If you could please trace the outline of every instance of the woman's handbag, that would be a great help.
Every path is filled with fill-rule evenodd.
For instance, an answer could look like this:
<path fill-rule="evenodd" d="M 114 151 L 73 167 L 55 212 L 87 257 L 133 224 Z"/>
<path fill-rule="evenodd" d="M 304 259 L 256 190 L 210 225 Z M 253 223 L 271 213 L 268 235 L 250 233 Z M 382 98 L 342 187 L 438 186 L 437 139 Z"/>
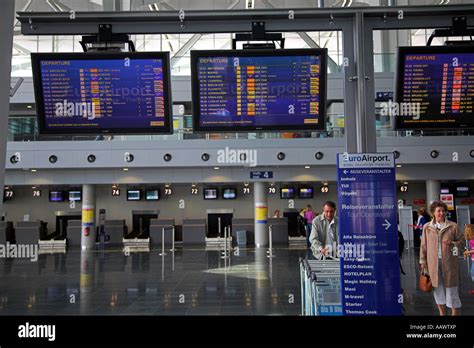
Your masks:
<path fill-rule="evenodd" d="M 420 274 L 419 281 L 419 287 L 421 291 L 426 292 L 431 292 L 432 290 L 432 285 L 430 277 L 427 273 L 424 273 L 423 270 Z"/>

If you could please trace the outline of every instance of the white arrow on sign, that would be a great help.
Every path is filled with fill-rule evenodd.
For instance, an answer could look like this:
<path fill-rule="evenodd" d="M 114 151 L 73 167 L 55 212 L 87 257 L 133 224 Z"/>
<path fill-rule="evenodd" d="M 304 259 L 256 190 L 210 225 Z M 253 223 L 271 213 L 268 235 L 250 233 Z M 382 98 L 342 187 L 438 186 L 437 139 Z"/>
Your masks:
<path fill-rule="evenodd" d="M 389 221 L 386 219 L 385 220 L 385 224 L 384 222 L 383 227 L 385 227 L 385 230 L 388 230 L 389 229 L 391 225 Z"/>
<path fill-rule="evenodd" d="M 346 174 L 349 172 L 346 170 L 344 170 L 343 173 Z"/>

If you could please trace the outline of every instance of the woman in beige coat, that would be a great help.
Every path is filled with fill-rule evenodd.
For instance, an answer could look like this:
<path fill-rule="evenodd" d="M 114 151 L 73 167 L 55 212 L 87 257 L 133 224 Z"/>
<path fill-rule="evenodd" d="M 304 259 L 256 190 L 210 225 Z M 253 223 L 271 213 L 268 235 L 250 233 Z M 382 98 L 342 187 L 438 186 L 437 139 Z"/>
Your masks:
<path fill-rule="evenodd" d="M 433 287 L 434 297 L 438 307 L 440 315 L 446 315 L 446 306 L 452 309 L 452 315 L 459 315 L 461 304 L 458 291 L 459 279 L 459 266 L 458 255 L 462 254 L 465 242 L 464 236 L 461 232 L 457 224 L 446 219 L 447 206 L 444 202 L 434 201 L 430 207 L 430 212 L 433 217 L 432 221 L 424 225 L 421 242 L 420 253 L 420 265 L 422 271 L 427 271 L 430 276 Z"/>

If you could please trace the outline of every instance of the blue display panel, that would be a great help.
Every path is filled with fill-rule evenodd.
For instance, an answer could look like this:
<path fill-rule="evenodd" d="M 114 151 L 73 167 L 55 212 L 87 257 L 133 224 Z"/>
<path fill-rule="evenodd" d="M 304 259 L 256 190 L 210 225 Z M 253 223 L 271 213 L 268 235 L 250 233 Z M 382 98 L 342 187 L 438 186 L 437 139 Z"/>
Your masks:
<path fill-rule="evenodd" d="M 398 65 L 396 77 L 396 100 L 399 104 L 398 116 L 396 116 L 396 124 L 398 129 L 416 129 L 474 128 L 474 46 L 444 46 L 440 47 L 400 47 L 398 54 Z"/>
<path fill-rule="evenodd" d="M 223 189 L 222 194 L 222 198 L 225 199 L 235 199 L 237 195 L 237 190 L 234 188 L 225 188 L 227 189 Z"/>
<path fill-rule="evenodd" d="M 280 191 L 280 198 L 283 199 L 293 199 L 295 196 L 295 189 L 293 188 L 281 188 Z"/>
<path fill-rule="evenodd" d="M 154 52 L 146 53 L 128 52 L 126 53 L 88 53 L 66 54 L 57 53 L 45 54 L 32 54 L 32 62 L 39 130 L 43 134 L 124 133 L 130 134 L 151 133 L 168 133 L 172 132 L 170 119 L 171 115 L 169 59 L 169 54 L 164 52 Z"/>
<path fill-rule="evenodd" d="M 64 192 L 62 191 L 49 191 L 49 201 L 52 202 L 60 202 L 64 201 Z"/>
<path fill-rule="evenodd" d="M 230 131 L 234 132 L 256 130 L 319 130 L 324 128 L 326 93 L 326 49 L 306 49 L 302 50 L 261 50 L 227 51 L 191 51 L 191 62 L 194 126 L 194 131 Z"/>
<path fill-rule="evenodd" d="M 397 203 L 394 155 L 390 154 L 338 154 L 337 160 L 338 172 L 337 180 L 338 190 L 338 223 L 339 253 L 341 269 L 341 290 L 343 311 L 343 315 L 402 315 L 402 297 L 401 293 L 398 245 L 397 212 Z"/>
<path fill-rule="evenodd" d="M 218 198 L 218 190 L 216 189 L 204 189 L 204 199 L 207 200 L 213 200 Z"/>
<path fill-rule="evenodd" d="M 72 190 L 74 191 L 69 191 L 68 196 L 69 194 L 69 201 L 81 201 L 82 199 L 82 192 L 79 190 Z"/>

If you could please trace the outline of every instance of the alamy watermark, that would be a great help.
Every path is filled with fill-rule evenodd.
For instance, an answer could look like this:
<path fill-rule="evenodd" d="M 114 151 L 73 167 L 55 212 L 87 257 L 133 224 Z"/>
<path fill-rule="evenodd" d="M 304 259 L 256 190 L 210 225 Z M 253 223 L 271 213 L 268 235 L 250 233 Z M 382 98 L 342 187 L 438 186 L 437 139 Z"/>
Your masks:
<path fill-rule="evenodd" d="M 339 258 L 349 260 L 353 259 L 359 261 L 365 260 L 365 244 L 361 243 L 345 243 L 326 249 L 329 249 L 325 255 L 325 256 L 329 256 L 333 258 Z"/>
<path fill-rule="evenodd" d="M 380 111 L 380 116 L 401 117 L 410 117 L 417 121 L 420 117 L 421 113 L 421 103 L 417 103 L 405 102 L 400 103 L 389 100 L 390 101 L 379 104 L 381 108 Z"/>
<path fill-rule="evenodd" d="M 38 256 L 39 252 L 38 251 L 39 247 L 38 244 L 11 244 L 8 242 L 5 244 L 0 244 L 0 258 L 21 258 L 30 259 L 31 262 L 35 262 L 38 260 Z"/>
<path fill-rule="evenodd" d="M 221 164 L 240 164 L 247 165 L 253 167 L 257 166 L 257 149 L 233 149 L 226 147 L 225 149 L 221 149 L 217 151 L 217 162 Z"/>
<path fill-rule="evenodd" d="M 64 98 L 63 102 L 59 102 L 54 105 L 54 112 L 55 116 L 60 117 L 83 117 L 93 121 L 97 115 L 95 112 L 95 107 L 93 103 L 85 102 L 69 102 Z"/>

